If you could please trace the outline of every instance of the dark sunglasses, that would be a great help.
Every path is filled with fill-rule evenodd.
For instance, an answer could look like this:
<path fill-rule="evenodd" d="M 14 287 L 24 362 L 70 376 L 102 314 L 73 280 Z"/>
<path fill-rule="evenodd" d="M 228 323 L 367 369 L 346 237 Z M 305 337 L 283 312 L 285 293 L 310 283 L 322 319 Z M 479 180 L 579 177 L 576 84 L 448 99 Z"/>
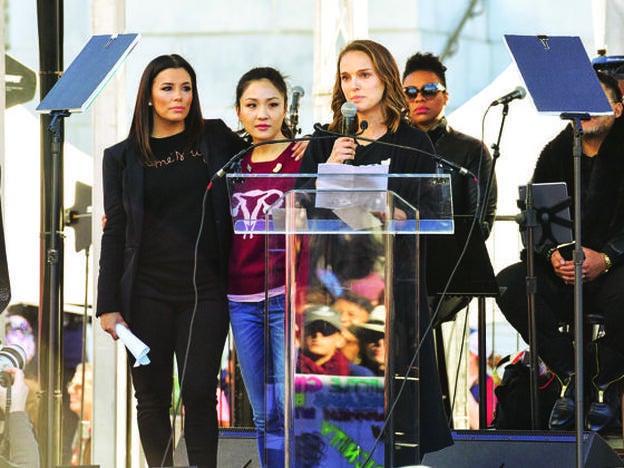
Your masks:
<path fill-rule="evenodd" d="M 305 334 L 314 337 L 317 333 L 321 333 L 323 336 L 327 337 L 339 332 L 340 330 L 335 327 L 329 323 L 324 321 L 315 321 L 305 327 Z"/>
<path fill-rule="evenodd" d="M 379 332 L 371 330 L 363 330 L 361 334 L 361 341 L 364 343 L 378 343 L 379 340 L 384 338 L 385 337 L 384 333 Z"/>
<path fill-rule="evenodd" d="M 422 94 L 423 98 L 430 98 L 434 96 L 438 93 L 446 90 L 442 84 L 438 82 L 428 83 L 422 86 L 420 89 L 414 86 L 407 86 L 403 88 L 404 93 L 409 100 L 415 99 L 418 95 L 418 92 Z"/>

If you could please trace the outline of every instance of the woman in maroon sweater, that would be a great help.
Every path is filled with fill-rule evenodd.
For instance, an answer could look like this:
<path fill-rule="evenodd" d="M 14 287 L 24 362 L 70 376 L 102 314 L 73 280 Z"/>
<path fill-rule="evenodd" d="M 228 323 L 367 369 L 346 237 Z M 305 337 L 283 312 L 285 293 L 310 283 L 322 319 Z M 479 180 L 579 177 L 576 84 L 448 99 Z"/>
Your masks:
<path fill-rule="evenodd" d="M 229 267 L 228 297 L 231 323 L 244 382 L 252 405 L 254 421 L 258 435 L 258 448 L 262 466 L 283 467 L 284 352 L 285 256 L 271 253 L 267 285 L 265 282 L 265 235 L 251 231 L 234 235 Z M 240 78 L 236 92 L 236 110 L 247 137 L 254 145 L 265 142 L 290 138 L 291 132 L 285 119 L 287 107 L 287 87 L 279 71 L 269 67 L 251 69 Z M 275 174 L 298 173 L 300 162 L 294 155 L 295 142 L 283 142 L 255 146 L 241 160 L 241 173 Z M 265 210 L 293 186 L 293 178 L 273 179 L 268 187 L 266 178 L 246 178 L 232 195 L 236 203 L 233 209 L 246 211 L 261 220 Z M 267 311 L 268 333 L 265 337 L 265 306 Z M 265 396 L 265 374 L 268 382 Z M 283 248 L 271 249 L 283 252 Z"/>

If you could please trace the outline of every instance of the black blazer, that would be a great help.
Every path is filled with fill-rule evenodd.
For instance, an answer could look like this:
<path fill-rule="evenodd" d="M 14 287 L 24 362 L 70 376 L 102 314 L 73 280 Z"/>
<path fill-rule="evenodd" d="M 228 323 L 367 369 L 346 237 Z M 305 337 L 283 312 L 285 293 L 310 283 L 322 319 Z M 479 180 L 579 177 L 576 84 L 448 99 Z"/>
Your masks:
<path fill-rule="evenodd" d="M 127 139 L 103 151 L 103 177 L 104 209 L 107 220 L 103 233 L 101 243 L 96 316 L 109 312 L 120 312 L 126 321 L 131 322 L 131 310 L 130 306 L 135 277 L 137 273 L 143 223 L 143 187 L 144 168 L 140 159 L 136 156 L 133 146 Z M 204 134 L 200 148 L 210 176 L 217 172 L 232 156 L 245 146 L 244 142 L 239 138 L 220 119 L 204 120 Z M 215 220 L 218 243 L 215 247 L 219 257 L 219 274 L 225 284 L 227 280 L 227 270 L 231 241 L 233 233 L 225 177 L 215 181 L 211 189 L 211 199 Z"/>

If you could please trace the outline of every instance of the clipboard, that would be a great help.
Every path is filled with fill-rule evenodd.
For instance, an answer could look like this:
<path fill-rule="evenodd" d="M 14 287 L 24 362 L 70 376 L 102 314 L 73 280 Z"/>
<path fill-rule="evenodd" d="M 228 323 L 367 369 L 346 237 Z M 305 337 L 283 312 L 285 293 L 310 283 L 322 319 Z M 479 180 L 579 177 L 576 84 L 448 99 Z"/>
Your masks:
<path fill-rule="evenodd" d="M 138 33 L 126 34 L 96 35 L 91 37 L 77 56 L 37 107 L 36 112 L 47 113 L 54 111 L 68 111 L 72 113 L 85 112 L 112 77 L 123 61 L 137 44 L 140 38 Z"/>
<path fill-rule="evenodd" d="M 591 62 L 579 37 L 571 36 L 540 36 L 504 35 L 505 42 L 518 68 L 538 112 L 548 115 L 572 114 L 605 115 L 613 115 L 613 110 L 601 86 Z"/>

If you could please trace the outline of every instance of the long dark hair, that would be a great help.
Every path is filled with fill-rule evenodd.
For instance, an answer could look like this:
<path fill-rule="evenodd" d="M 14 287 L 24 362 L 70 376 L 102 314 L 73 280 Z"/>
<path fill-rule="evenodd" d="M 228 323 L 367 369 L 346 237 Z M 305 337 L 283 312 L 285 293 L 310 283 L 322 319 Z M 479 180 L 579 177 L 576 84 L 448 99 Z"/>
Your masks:
<path fill-rule="evenodd" d="M 196 80 L 196 75 L 192 66 L 182 56 L 175 54 L 158 56 L 149 63 L 143 73 L 139 84 L 133 117 L 128 138 L 136 147 L 139 158 L 145 163 L 153 161 L 154 157 L 150 144 L 150 135 L 153 128 L 153 110 L 149 104 L 152 98 L 152 88 L 154 80 L 159 73 L 166 69 L 174 69 L 183 68 L 191 76 L 192 92 L 191 110 L 185 120 L 185 129 L 188 133 L 189 137 L 187 146 L 184 150 L 198 149 L 203 129 L 203 120 Z"/>
<path fill-rule="evenodd" d="M 341 106 L 346 100 L 341 86 L 340 63 L 344 55 L 349 52 L 357 51 L 365 53 L 371 59 L 375 71 L 384 86 L 384 92 L 382 98 L 382 104 L 384 108 L 385 123 L 390 131 L 396 132 L 402 120 L 407 121 L 407 103 L 403 91 L 398 66 L 394 58 L 387 48 L 380 44 L 371 40 L 353 40 L 343 49 L 338 57 L 335 82 L 333 89 L 331 107 L 333 114 L 333 120 L 329 127 L 330 130 L 340 129 L 342 122 Z"/>
<path fill-rule="evenodd" d="M 276 69 L 271 67 L 257 67 L 251 69 L 241 76 L 236 87 L 236 99 L 235 106 L 238 111 L 240 108 L 240 100 L 247 87 L 253 82 L 263 80 L 269 81 L 278 91 L 284 100 L 284 109 L 287 110 L 288 102 L 288 91 L 284 76 Z M 286 118 L 282 121 L 281 130 L 283 134 L 286 138 L 293 138 L 294 136 Z M 249 141 L 249 136 L 244 128 L 238 134 Z"/>

